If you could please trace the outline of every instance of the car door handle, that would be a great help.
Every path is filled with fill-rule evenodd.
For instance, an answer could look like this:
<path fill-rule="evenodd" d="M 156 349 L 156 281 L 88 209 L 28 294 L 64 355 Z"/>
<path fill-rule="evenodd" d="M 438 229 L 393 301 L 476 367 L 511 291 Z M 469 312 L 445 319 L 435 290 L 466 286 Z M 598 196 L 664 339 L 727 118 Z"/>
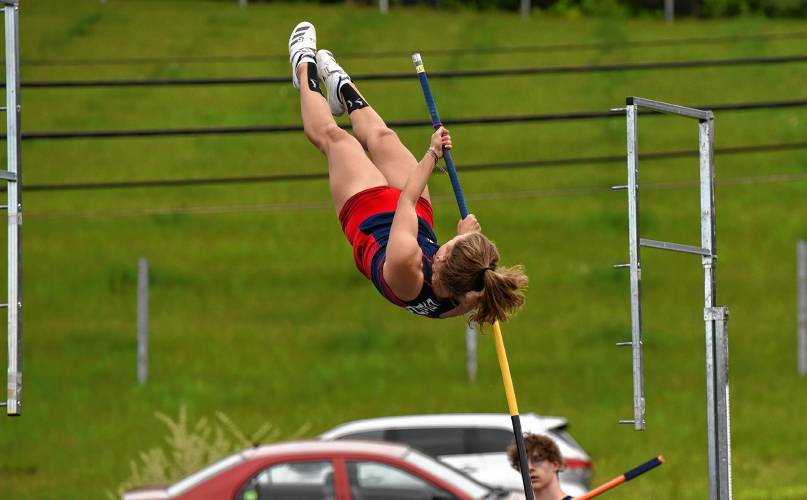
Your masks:
<path fill-rule="evenodd" d="M 472 466 L 464 466 L 459 469 L 467 474 L 471 474 L 476 472 L 477 470 L 477 468 Z"/>

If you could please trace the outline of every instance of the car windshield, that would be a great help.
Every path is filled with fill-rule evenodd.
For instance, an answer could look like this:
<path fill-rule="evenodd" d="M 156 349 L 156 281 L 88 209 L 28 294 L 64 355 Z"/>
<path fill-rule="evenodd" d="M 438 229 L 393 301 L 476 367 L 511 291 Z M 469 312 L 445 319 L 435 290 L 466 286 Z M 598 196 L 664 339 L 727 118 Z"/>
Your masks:
<path fill-rule="evenodd" d="M 403 457 L 404 460 L 425 470 L 446 482 L 454 485 L 473 498 L 478 499 L 482 499 L 491 493 L 491 488 L 479 482 L 443 463 L 437 461 L 411 448 L 408 453 Z"/>

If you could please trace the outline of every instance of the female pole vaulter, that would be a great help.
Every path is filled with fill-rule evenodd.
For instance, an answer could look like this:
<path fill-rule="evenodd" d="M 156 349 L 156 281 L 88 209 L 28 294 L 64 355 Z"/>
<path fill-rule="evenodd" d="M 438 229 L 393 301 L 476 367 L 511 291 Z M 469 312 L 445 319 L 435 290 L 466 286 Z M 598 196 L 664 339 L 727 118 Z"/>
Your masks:
<path fill-rule="evenodd" d="M 301 22 L 291 31 L 289 49 L 293 83 L 300 93 L 302 117 L 306 136 L 327 158 L 332 199 L 344 232 L 353 249 L 355 265 L 387 300 L 418 315 L 431 318 L 446 318 L 471 312 L 470 319 L 480 323 L 503 321 L 523 305 L 527 278 L 520 266 L 508 268 L 499 266 L 499 254 L 494 244 L 482 232 L 476 217 L 471 214 L 459 222 L 456 236 L 440 246 L 433 230 L 433 213 L 426 182 L 446 149 L 453 147 L 449 131 L 442 127 L 432 135 L 430 145 L 419 161 L 402 143 L 360 93 L 350 77 L 327 50 L 316 50 L 316 31 L 310 22 Z M 332 115 L 339 115 L 348 112 L 354 135 L 338 127 Z M 322 94 L 320 79 L 327 85 L 327 98 Z"/>

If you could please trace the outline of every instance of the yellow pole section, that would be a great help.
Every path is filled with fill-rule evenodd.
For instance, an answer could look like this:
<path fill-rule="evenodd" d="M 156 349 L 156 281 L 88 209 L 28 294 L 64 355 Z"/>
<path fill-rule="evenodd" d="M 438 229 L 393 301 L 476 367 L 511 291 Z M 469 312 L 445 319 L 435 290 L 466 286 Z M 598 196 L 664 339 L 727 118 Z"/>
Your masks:
<path fill-rule="evenodd" d="M 493 325 L 494 339 L 505 391 L 510 415 L 514 416 L 518 415 L 518 409 L 514 390 L 502 335 L 498 320 Z"/>

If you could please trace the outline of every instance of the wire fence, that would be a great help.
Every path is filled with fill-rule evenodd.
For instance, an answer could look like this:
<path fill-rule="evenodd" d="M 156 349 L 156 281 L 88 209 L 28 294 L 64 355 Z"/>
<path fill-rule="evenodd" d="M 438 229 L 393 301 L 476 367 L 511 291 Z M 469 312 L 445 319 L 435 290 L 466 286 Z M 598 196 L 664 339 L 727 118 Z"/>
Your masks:
<path fill-rule="evenodd" d="M 642 48 L 674 46 L 756 43 L 763 41 L 788 40 L 798 40 L 807 38 L 807 32 L 793 32 L 791 33 L 765 33 L 753 35 L 734 35 L 715 37 L 696 37 L 673 39 L 632 40 L 616 42 L 597 42 L 484 47 L 468 48 L 458 48 L 364 52 L 347 51 L 338 53 L 340 59 L 374 59 L 407 57 L 417 50 L 426 57 L 483 54 L 490 54 L 566 52 L 576 51 L 607 50 L 622 48 Z M 22 66 L 126 66 L 156 64 L 184 64 L 261 62 L 269 60 L 288 60 L 288 53 L 278 54 L 227 55 L 178 56 L 164 56 L 129 58 L 65 59 L 44 59 L 22 58 Z"/>
<path fill-rule="evenodd" d="M 28 211 L 27 217 L 52 220 L 67 219 L 94 220 L 143 217 L 190 215 L 212 215 L 280 212 L 307 210 L 332 210 L 332 203 L 318 202 L 267 203 L 216 206 L 167 207 L 139 209 L 127 209 L 107 211 L 73 211 L 66 212 L 44 211 Z M 510 202 L 520 199 L 565 198 L 613 193 L 609 187 L 599 186 L 583 186 L 577 187 L 533 190 L 475 193 L 466 193 L 466 199 L 471 201 L 504 200 Z M 807 173 L 792 173 L 790 174 L 775 174 L 759 176 L 746 176 L 714 180 L 716 186 L 755 186 L 767 184 L 790 184 L 807 182 Z M 673 181 L 660 183 L 644 183 L 641 188 L 646 191 L 655 190 L 673 190 L 688 189 L 699 186 L 699 181 Z M 456 203 L 452 195 L 436 195 L 431 197 L 433 203 L 439 204 Z"/>
<path fill-rule="evenodd" d="M 757 65 L 775 65 L 807 62 L 807 53 L 781 56 L 675 61 L 659 61 L 649 62 L 587 65 L 549 66 L 540 67 L 445 71 L 429 71 L 429 79 L 497 77 L 502 76 L 520 76 L 614 72 L 703 68 Z M 151 87 L 182 86 L 241 85 L 254 85 L 287 84 L 291 81 L 288 75 L 281 76 L 222 78 L 146 79 L 34 81 L 22 81 L 19 86 L 28 89 L 77 88 Z M 352 79 L 358 82 L 381 80 L 409 80 L 413 78 L 411 72 L 395 72 L 393 73 L 379 73 L 351 74 Z"/>
<path fill-rule="evenodd" d="M 39 184 L 28 184 L 23 187 L 26 192 L 47 191 L 77 191 L 117 189 L 182 187 L 239 184 L 268 183 L 323 180 L 328 178 L 327 172 L 312 172 L 299 174 L 282 174 L 197 178 L 158 179 L 130 181 L 114 181 L 83 183 Z M 467 172 L 574 166 L 589 166 L 625 162 L 625 154 L 527 160 L 468 164 L 458 167 L 458 171 Z M 750 145 L 715 148 L 715 153 L 720 155 L 789 151 L 807 149 L 807 141 L 798 142 Z M 660 160 L 699 156 L 698 150 L 678 150 L 674 151 L 653 152 L 640 154 L 641 160 Z"/>
<path fill-rule="evenodd" d="M 23 141 L 44 140 L 52 140 L 164 137 L 255 134 L 294 132 L 302 132 L 304 127 L 300 124 L 279 125 L 162 129 L 78 131 L 21 132 Z M 482 125 L 539 122 L 570 121 L 624 117 L 624 111 L 617 109 L 606 111 L 511 115 L 456 118 L 444 118 L 442 122 L 449 126 L 466 125 Z M 707 109 L 717 112 L 794 108 L 807 106 L 807 99 L 692 105 L 698 109 Z M 432 127 L 431 121 L 426 120 L 398 120 L 385 122 L 391 128 Z M 639 115 L 655 115 L 656 111 L 641 111 Z M 342 125 L 346 129 L 351 129 L 350 125 Z M 0 138 L 5 139 L 5 133 Z"/>
<path fill-rule="evenodd" d="M 513 76 L 628 71 L 800 63 L 807 61 L 807 55 L 799 54 L 784 56 L 633 63 L 431 72 L 430 78 Z M 29 192 L 70 191 L 262 183 L 318 180 L 328 178 L 326 173 L 317 173 L 164 179 L 51 184 L 28 184 L 23 188 Z M 24 141 L 78 139 L 193 136 L 297 132 L 303 131 L 302 125 L 286 125 L 129 130 L 22 132 Z M 528 52 L 538 50 L 587 50 L 605 47 L 679 45 L 702 43 L 736 43 L 753 40 L 807 38 L 807 32 L 739 37 L 725 37 L 638 41 L 610 44 L 574 44 L 466 49 L 447 49 L 428 52 L 429 55 L 450 55 L 464 53 Z M 288 76 L 272 77 L 110 80 L 58 81 L 34 81 L 21 83 L 23 88 L 64 88 L 207 85 L 288 84 Z M 607 111 L 510 115 L 445 119 L 445 123 L 452 125 L 481 125 L 538 122 L 571 121 L 623 117 L 623 109 Z M 468 164 L 460 168 L 465 172 L 551 167 L 595 165 L 622 162 L 625 155 L 594 156 Z M 716 111 L 737 111 L 802 107 L 807 105 L 807 99 L 698 105 L 692 107 Z M 803 149 L 807 148 L 807 141 L 717 148 L 715 152 L 721 154 L 743 154 Z M 122 59 L 57 61 L 27 61 L 29 65 L 76 65 L 173 62 L 177 59 L 146 58 Z M 412 79 L 411 72 L 361 74 L 353 75 L 356 81 Z M 644 153 L 641 159 L 663 159 L 697 156 L 697 151 L 684 150 Z M 276 58 L 281 55 L 268 56 L 231 56 L 188 58 L 189 62 L 205 62 Z M 399 120 L 387 122 L 393 128 L 431 126 L 427 120 Z M 346 57 L 397 57 L 410 52 L 392 51 L 372 53 L 348 53 Z M 643 111 L 642 115 L 657 114 L 652 111 Z"/>

